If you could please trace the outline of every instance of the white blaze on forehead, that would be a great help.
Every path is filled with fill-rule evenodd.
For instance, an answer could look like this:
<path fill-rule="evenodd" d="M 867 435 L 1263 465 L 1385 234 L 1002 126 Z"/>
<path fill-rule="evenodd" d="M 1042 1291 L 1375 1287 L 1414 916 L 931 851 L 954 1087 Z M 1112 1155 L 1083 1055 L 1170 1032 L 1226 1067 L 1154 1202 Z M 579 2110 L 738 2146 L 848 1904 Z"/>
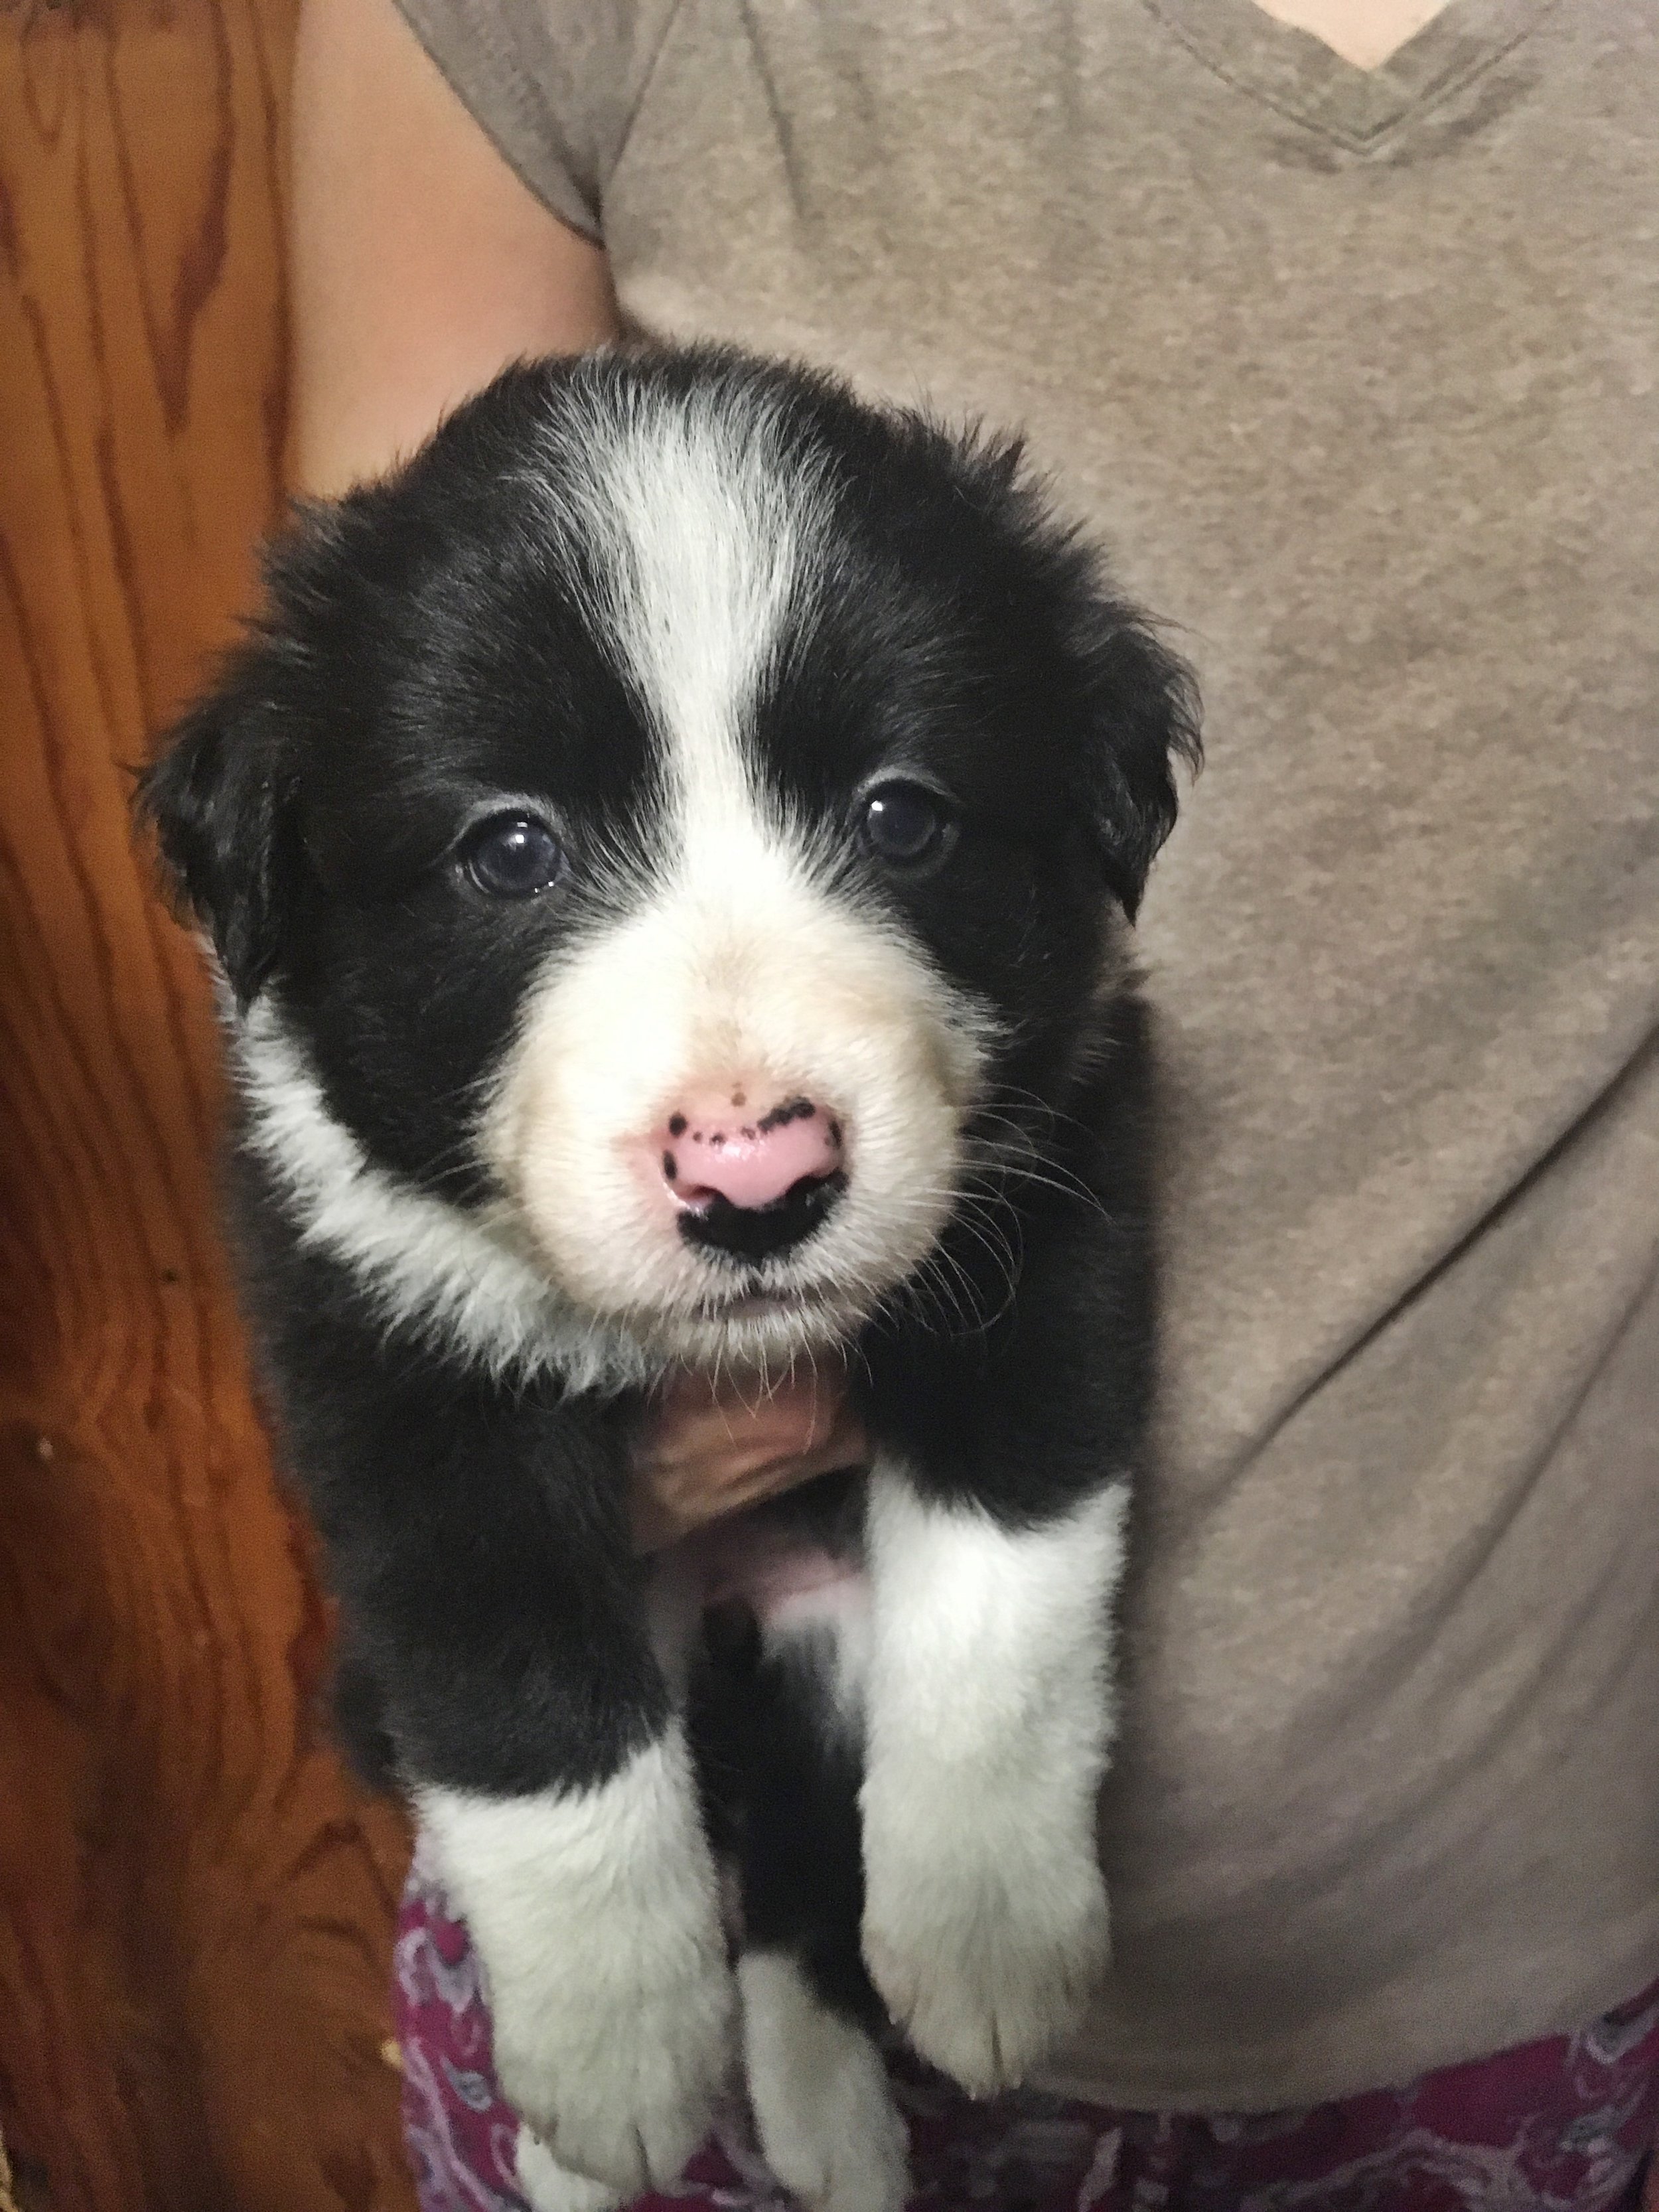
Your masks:
<path fill-rule="evenodd" d="M 676 815 L 679 854 L 710 865 L 750 862 L 763 812 L 744 734 L 789 615 L 799 616 L 807 592 L 802 550 L 827 500 L 822 469 L 784 436 L 777 406 L 764 395 L 725 387 L 696 391 L 677 402 L 610 396 L 562 439 L 561 494 L 568 520 L 580 526 L 584 561 L 599 570 L 600 601 L 592 610 L 632 681 L 663 748 L 663 769 Z"/>

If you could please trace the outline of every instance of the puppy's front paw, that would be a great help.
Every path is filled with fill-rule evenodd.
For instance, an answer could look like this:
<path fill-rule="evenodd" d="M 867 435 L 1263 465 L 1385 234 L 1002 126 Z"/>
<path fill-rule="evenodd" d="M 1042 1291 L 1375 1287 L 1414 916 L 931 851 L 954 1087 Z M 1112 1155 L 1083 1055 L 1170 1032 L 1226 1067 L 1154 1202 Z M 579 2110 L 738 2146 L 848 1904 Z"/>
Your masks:
<path fill-rule="evenodd" d="M 732 2054 L 732 1987 L 717 1925 L 710 1925 L 706 1941 L 690 1947 L 690 1954 L 670 1961 L 623 1942 L 600 1983 L 558 1972 L 558 1960 L 538 1988 L 520 1972 L 491 1975 L 497 2075 L 506 2099 L 530 2122 L 554 2163 L 629 2197 L 673 2184 L 707 2133 L 714 2102 L 727 2076 Z"/>
<path fill-rule="evenodd" d="M 683 1739 L 677 1730 L 644 1748 L 598 1788 L 499 1799 L 428 1788 L 419 1796 L 422 1818 L 479 1955 L 492 2014 L 496 2073 L 504 2095 L 529 2124 L 554 2164 L 629 2197 L 672 2183 L 704 2136 L 731 2059 L 735 1995 L 720 1915 L 716 1883 Z"/>
<path fill-rule="evenodd" d="M 610 2186 L 574 2174 L 557 2163 L 546 2146 L 526 2124 L 520 2129 L 514 2157 L 520 2189 L 534 2212 L 616 2212 L 622 2200 Z"/>
<path fill-rule="evenodd" d="M 866 1963 L 885 2005 L 920 2054 L 976 2097 L 1018 2085 L 1074 2025 L 1109 1955 L 1106 1892 L 1091 1849 L 1024 1850 L 1014 1861 L 963 1849 L 960 1838 L 934 1862 L 873 1845 L 866 1832 L 867 1900 L 862 1934 Z"/>

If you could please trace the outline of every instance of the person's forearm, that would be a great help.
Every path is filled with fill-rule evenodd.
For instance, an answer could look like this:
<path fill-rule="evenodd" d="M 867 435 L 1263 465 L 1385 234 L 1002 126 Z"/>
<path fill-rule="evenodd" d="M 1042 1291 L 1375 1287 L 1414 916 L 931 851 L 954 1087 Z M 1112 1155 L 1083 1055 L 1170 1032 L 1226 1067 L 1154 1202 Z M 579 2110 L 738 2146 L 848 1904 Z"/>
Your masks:
<path fill-rule="evenodd" d="M 582 349 L 616 335 L 615 309 L 604 252 L 555 217 L 518 179 L 457 99 L 388 0 L 304 0 L 295 54 L 290 258 L 295 338 L 289 481 L 299 491 L 333 495 L 418 447 L 444 412 L 518 357 Z"/>

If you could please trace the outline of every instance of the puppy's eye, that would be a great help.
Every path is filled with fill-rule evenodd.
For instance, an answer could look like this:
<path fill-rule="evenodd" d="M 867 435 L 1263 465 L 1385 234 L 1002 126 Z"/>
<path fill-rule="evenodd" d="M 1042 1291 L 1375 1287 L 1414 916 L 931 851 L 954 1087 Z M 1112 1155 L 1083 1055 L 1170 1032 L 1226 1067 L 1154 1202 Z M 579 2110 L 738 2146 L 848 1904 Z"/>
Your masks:
<path fill-rule="evenodd" d="M 549 826 L 534 817 L 521 813 L 506 813 L 482 822 L 469 834 L 460 850 L 463 871 L 477 889 L 495 898 L 529 899 L 553 886 L 566 872 L 567 856 Z"/>
<path fill-rule="evenodd" d="M 941 854 L 953 827 L 947 808 L 929 789 L 916 784 L 896 781 L 879 786 L 865 799 L 860 826 L 863 842 L 872 856 L 889 866 L 913 868 Z"/>

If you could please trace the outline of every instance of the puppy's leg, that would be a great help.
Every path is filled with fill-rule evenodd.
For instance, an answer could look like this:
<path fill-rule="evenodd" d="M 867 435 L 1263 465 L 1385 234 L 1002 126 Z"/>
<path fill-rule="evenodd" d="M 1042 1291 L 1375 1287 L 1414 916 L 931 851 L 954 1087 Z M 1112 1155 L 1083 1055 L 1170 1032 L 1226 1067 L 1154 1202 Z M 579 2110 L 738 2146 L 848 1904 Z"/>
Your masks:
<path fill-rule="evenodd" d="M 703 2136 L 732 2056 L 735 2003 L 713 1863 L 695 1787 L 674 1667 L 625 1525 L 627 1410 L 455 1370 L 363 1328 L 342 1347 L 337 1311 L 320 1346 L 329 1365 L 296 1405 L 296 1446 L 326 1532 L 359 1665 L 372 1669 L 381 1723 L 458 1910 L 468 1923 L 488 1986 L 500 2086 L 559 2164 L 631 2197 L 673 2182 Z"/>
<path fill-rule="evenodd" d="M 616 2212 L 623 2201 L 613 2188 L 574 2174 L 559 2163 L 526 2123 L 520 2126 L 514 2157 L 520 2189 L 535 2212 Z"/>
<path fill-rule="evenodd" d="M 1073 2021 L 1108 1954 L 1107 1905 L 1097 1856 L 1095 1802 L 1113 1734 L 1109 1609 L 1122 1565 L 1127 1485 L 1113 1483 L 1046 1517 L 1002 1522 L 973 1502 L 924 1498 L 899 1463 L 888 1459 L 871 1476 L 868 1532 L 873 1613 L 862 1808 L 866 1891 L 863 1954 L 882 1998 L 921 2053 L 975 2094 L 1018 2082 Z"/>
<path fill-rule="evenodd" d="M 684 1704 L 689 1662 L 698 1629 L 700 1589 L 695 1577 L 676 1566 L 672 1556 L 653 1574 L 646 1608 L 652 1645 L 679 1708 Z M 527 2121 L 522 2123 L 514 2154 L 520 2185 L 535 2212 L 611 2212 L 623 2201 L 610 2183 L 594 2180 L 562 2163 Z M 568 2139 L 571 2130 L 566 2121 L 562 2131 Z M 630 1993 L 623 1992 L 624 2006 L 631 2002 Z M 626 1972 L 620 1952 L 616 1963 Z M 499 2068 L 500 2026 L 496 2029 Z"/>
<path fill-rule="evenodd" d="M 547 2212 L 599 2212 L 616 2199 L 605 2183 L 633 2189 L 672 2181 L 701 2139 L 724 2068 L 730 1991 L 709 1854 L 682 1721 L 687 1648 L 696 1624 L 695 1593 L 671 1573 L 657 1577 L 646 1604 L 649 1638 L 676 1706 L 666 1727 L 596 1783 L 504 1799 L 423 1786 L 416 1800 L 489 1972 L 497 2072 L 510 2100 L 538 2127 L 523 2152 Z"/>
<path fill-rule="evenodd" d="M 772 2173 L 811 2212 L 902 2212 L 908 2191 L 907 2141 L 879 2051 L 869 2033 L 851 2017 L 825 2002 L 799 1957 L 782 1950 L 746 1952 L 738 1969 L 747 2079 L 761 2148 Z"/>
<path fill-rule="evenodd" d="M 726 2069 L 730 1992 L 710 1855 L 701 1827 L 684 1738 L 678 1722 L 594 1785 L 505 1797 L 423 1784 L 415 1792 L 420 1816 L 485 1966 L 499 2080 L 509 2101 L 529 2120 L 556 2161 L 631 2194 L 673 2181 L 700 2141 Z"/>
<path fill-rule="evenodd" d="M 858 1952 L 862 1891 L 856 1797 L 868 1637 L 867 1592 L 852 1579 L 819 1602 L 797 1601 L 763 1628 L 763 1656 L 745 1705 L 750 1734 L 744 1880 L 747 1949 L 738 1966 L 746 2075 L 761 2148 L 774 2174 L 812 2212 L 902 2212 L 908 2185 L 907 2142 L 879 2052 L 866 2024 L 880 2014 Z"/>

